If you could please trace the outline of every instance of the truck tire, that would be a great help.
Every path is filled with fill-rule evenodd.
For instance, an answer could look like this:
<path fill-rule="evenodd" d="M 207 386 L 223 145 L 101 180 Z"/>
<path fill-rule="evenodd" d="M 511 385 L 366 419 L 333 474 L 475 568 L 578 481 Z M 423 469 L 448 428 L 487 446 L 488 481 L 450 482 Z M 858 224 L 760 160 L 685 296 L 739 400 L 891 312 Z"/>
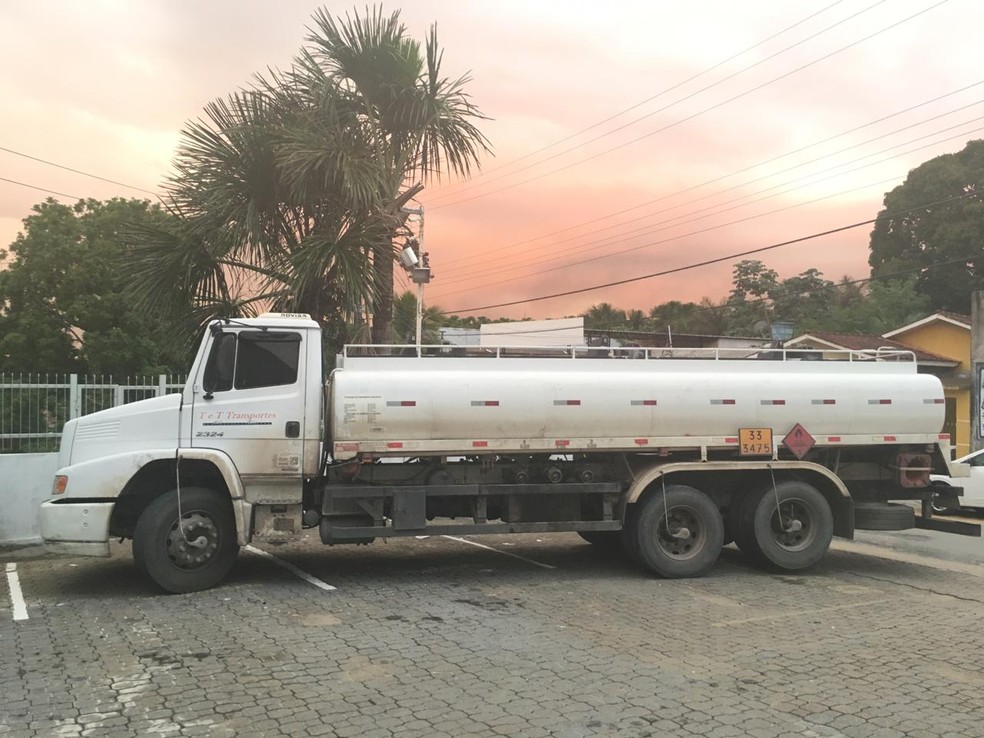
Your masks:
<path fill-rule="evenodd" d="M 854 502 L 855 528 L 860 530 L 895 531 L 912 529 L 915 525 L 915 514 L 913 508 L 905 504 L 881 502 Z"/>
<path fill-rule="evenodd" d="M 731 501 L 724 515 L 725 539 L 725 545 L 730 542 L 734 542 L 739 550 L 747 554 L 755 553 L 754 538 L 751 531 L 743 529 L 741 521 L 741 511 L 749 497 L 755 497 L 757 493 L 753 492 L 742 496 L 734 496 Z"/>
<path fill-rule="evenodd" d="M 778 483 L 774 488 L 771 484 L 746 499 L 741 509 L 739 528 L 745 538 L 745 546 L 742 550 L 760 563 L 783 570 L 799 570 L 814 565 L 828 550 L 833 534 L 833 515 L 826 498 L 814 487 L 804 482 L 790 480 Z"/>
<path fill-rule="evenodd" d="M 638 511 L 631 533 L 632 548 L 645 568 L 663 577 L 670 578 L 698 577 L 704 574 L 717 559 L 721 551 L 724 535 L 724 525 L 719 509 L 712 499 L 692 487 L 681 485 L 669 485 L 663 490 L 657 489 L 649 494 Z"/>
<path fill-rule="evenodd" d="M 218 583 L 231 569 L 239 549 L 236 537 L 236 526 L 232 508 L 227 498 L 211 489 L 192 487 L 181 489 L 181 520 L 179 525 L 177 492 L 171 491 L 157 498 L 143 511 L 134 530 L 133 553 L 137 568 L 144 572 L 161 588 L 170 593 L 186 593 L 207 589 Z"/>

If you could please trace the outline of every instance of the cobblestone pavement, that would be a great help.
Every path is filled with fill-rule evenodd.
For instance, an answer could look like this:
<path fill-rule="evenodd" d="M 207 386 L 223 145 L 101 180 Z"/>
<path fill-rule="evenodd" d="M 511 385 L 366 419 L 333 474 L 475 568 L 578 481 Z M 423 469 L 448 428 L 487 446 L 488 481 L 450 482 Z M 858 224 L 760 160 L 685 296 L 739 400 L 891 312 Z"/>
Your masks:
<path fill-rule="evenodd" d="M 18 560 L 16 567 L 29 617 L 14 621 L 14 597 L 0 584 L 0 736 L 359 736 L 363 738 L 477 736 L 614 736 L 803 737 L 984 736 L 984 565 L 938 566 L 880 557 L 842 544 L 807 574 L 779 575 L 750 568 L 737 551 L 727 549 L 708 577 L 685 581 L 654 580 L 570 535 L 476 537 L 493 551 L 446 538 L 397 540 L 365 547 L 324 547 L 312 540 L 269 551 L 338 589 L 323 590 L 279 567 L 277 561 L 245 550 L 225 584 L 208 592 L 178 596 L 161 595 L 139 577 L 123 544 L 111 559 Z"/>

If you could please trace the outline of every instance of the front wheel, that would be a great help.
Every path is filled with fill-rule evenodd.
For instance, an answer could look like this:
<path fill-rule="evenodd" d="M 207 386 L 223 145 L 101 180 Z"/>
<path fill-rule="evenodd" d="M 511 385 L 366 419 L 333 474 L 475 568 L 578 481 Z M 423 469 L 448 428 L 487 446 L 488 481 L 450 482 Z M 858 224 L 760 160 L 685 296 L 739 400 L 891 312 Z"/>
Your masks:
<path fill-rule="evenodd" d="M 218 583 L 230 570 L 238 552 L 235 520 L 229 499 L 210 489 L 193 487 L 182 489 L 180 503 L 181 513 L 179 518 L 177 492 L 171 491 L 155 499 L 142 513 L 134 530 L 133 551 L 135 561 L 139 569 L 144 572 L 161 588 L 172 593 L 185 593 L 207 589 Z"/>
<path fill-rule="evenodd" d="M 682 485 L 668 485 L 664 490 L 656 489 L 647 496 L 634 522 L 634 530 L 630 531 L 634 551 L 640 563 L 653 572 L 667 578 L 697 577 L 705 573 L 719 556 L 724 538 L 724 526 L 718 506 L 706 495 L 691 487 Z"/>
<path fill-rule="evenodd" d="M 749 553 L 762 562 L 784 570 L 804 569 L 816 563 L 828 550 L 833 534 L 833 516 L 826 498 L 814 486 L 798 481 L 785 481 L 769 487 L 746 500 L 742 510 L 740 527 L 750 533 L 754 543 Z"/>

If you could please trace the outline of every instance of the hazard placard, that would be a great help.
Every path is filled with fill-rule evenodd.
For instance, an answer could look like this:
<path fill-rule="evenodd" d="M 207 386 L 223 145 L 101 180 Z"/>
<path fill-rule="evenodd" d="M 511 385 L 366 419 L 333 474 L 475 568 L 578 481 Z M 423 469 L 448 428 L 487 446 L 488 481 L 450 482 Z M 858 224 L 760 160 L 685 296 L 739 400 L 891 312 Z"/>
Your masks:
<path fill-rule="evenodd" d="M 741 428 L 739 431 L 739 452 L 740 456 L 771 456 L 773 452 L 773 437 L 771 428 Z"/>
<path fill-rule="evenodd" d="M 782 444 L 787 448 L 795 455 L 797 459 L 801 459 L 812 449 L 816 442 L 815 438 L 804 428 L 801 424 L 797 423 L 782 440 Z"/>

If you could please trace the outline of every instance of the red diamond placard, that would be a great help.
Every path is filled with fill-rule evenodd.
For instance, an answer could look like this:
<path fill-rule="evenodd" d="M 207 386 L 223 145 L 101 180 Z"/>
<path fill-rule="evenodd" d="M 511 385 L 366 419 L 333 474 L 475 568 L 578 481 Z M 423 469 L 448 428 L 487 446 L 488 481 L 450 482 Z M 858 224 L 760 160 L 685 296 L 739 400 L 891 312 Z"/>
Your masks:
<path fill-rule="evenodd" d="M 803 428 L 801 424 L 797 423 L 782 440 L 783 445 L 786 447 L 795 455 L 797 459 L 801 459 L 812 449 L 816 442 L 815 438 Z"/>

